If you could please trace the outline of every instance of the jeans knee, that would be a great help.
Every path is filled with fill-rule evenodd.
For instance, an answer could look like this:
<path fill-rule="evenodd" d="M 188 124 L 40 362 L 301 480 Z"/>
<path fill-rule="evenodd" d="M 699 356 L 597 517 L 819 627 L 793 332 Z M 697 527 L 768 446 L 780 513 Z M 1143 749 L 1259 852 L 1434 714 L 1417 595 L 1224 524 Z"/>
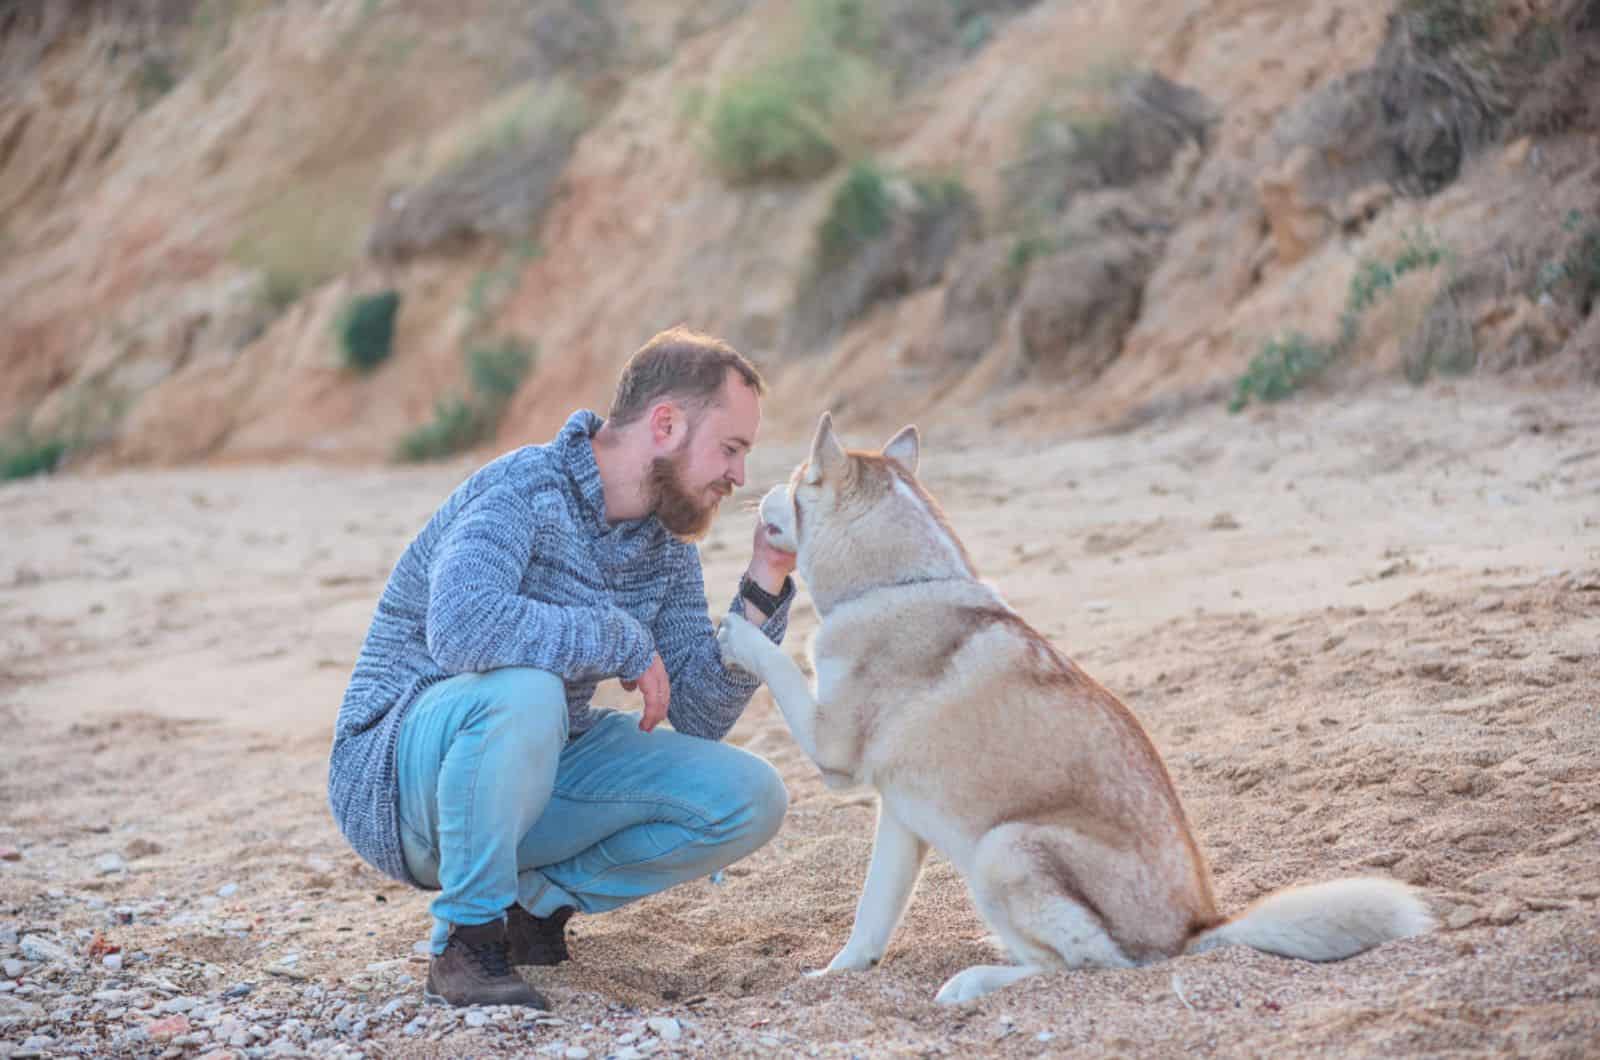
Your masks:
<path fill-rule="evenodd" d="M 755 758 L 755 764 L 748 770 L 749 778 L 745 792 L 747 803 L 745 832 L 753 848 L 765 844 L 778 832 L 786 815 L 789 800 L 787 789 L 778 771 L 763 759 Z"/>
<path fill-rule="evenodd" d="M 546 671 L 528 667 L 505 667 L 481 674 L 475 688 L 480 716 L 490 728 L 504 728 L 509 733 L 536 743 L 553 742 L 558 747 L 566 742 L 569 721 L 564 685 L 559 677 Z"/>

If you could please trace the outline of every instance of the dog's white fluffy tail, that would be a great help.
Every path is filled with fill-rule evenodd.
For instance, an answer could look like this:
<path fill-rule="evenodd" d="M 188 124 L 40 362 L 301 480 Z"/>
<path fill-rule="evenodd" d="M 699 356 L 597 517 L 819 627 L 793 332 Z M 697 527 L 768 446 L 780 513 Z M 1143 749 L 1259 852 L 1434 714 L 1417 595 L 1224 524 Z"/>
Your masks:
<path fill-rule="evenodd" d="M 1313 961 L 1331 961 L 1347 958 L 1386 941 L 1423 934 L 1435 927 L 1435 921 L 1414 889 L 1397 881 L 1371 877 L 1346 879 L 1290 888 L 1270 894 L 1220 925 L 1197 934 L 1186 947 L 1185 953 L 1198 953 L 1224 945 L 1239 944 L 1282 956 Z"/>

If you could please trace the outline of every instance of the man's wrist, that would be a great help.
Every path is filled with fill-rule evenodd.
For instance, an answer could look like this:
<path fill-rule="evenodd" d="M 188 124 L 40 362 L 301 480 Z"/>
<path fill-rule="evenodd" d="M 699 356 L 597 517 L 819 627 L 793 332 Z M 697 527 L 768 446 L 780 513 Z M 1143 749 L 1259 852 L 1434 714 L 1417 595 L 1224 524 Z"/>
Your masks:
<path fill-rule="evenodd" d="M 775 572 L 763 565 L 751 564 L 744 575 L 767 592 L 775 596 L 780 595 L 787 581 L 788 571 Z"/>

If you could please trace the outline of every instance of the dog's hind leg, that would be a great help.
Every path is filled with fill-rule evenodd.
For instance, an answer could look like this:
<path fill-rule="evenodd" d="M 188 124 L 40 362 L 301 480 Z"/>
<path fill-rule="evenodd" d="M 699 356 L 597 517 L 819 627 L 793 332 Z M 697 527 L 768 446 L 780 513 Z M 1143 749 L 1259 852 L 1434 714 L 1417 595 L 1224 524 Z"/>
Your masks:
<path fill-rule="evenodd" d="M 935 998 L 941 1003 L 956 1003 L 973 999 L 1046 969 L 1094 966 L 1128 968 L 1135 964 L 1110 935 L 1098 914 L 1082 899 L 1068 869 L 1073 836 L 1064 830 L 1013 823 L 990 830 L 978 844 L 973 873 L 969 883 L 979 912 L 1000 937 L 1019 964 L 1014 966 L 979 965 L 948 979 Z"/>
<path fill-rule="evenodd" d="M 847 944 L 826 968 L 826 972 L 867 968 L 879 962 L 909 901 L 927 851 L 927 844 L 894 818 L 886 806 L 881 805 L 872 857 L 864 888 L 858 903 L 854 924 Z"/>

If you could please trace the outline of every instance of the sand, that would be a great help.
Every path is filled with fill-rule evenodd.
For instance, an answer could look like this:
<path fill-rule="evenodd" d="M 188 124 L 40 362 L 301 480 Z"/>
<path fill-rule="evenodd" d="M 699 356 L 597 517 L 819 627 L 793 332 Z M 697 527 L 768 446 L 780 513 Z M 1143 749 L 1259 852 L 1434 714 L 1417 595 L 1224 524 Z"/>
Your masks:
<path fill-rule="evenodd" d="M 1043 975 L 963 1007 L 934 1006 L 933 991 L 958 969 L 994 958 L 958 875 L 935 854 L 883 965 L 873 971 L 809 978 L 845 942 L 869 851 L 875 802 L 870 792 L 827 792 L 762 691 L 729 738 L 777 764 L 793 802 L 780 836 L 720 879 L 687 885 L 612 914 L 573 922 L 574 963 L 528 974 L 555 1001 L 557 1023 L 494 1012 L 482 1028 L 440 1010 L 416 1022 L 427 896 L 382 878 L 345 848 L 325 809 L 324 781 L 332 718 L 375 599 L 398 552 L 470 463 L 420 469 L 224 468 L 57 477 L 0 487 L 0 857 L 0 929 L 58 940 L 70 956 L 27 965 L 34 1001 L 73 994 L 73 1019 L 0 1022 L 11 1051 L 28 1033 L 101 1042 L 96 1051 L 178 1055 L 226 1045 L 203 1018 L 179 1044 L 138 1040 L 163 998 L 194 996 L 209 1013 L 316 1024 L 299 1038 L 274 1026 L 250 1046 L 401 1057 L 481 1053 L 779 1055 L 1509 1055 L 1577 1057 L 1600 1053 L 1600 409 L 1590 392 L 1533 393 L 1475 381 L 1417 391 L 1400 385 L 1232 416 L 1212 409 L 1119 435 L 1038 441 L 927 429 L 922 469 L 983 572 L 1045 634 L 1133 708 L 1167 761 L 1228 911 L 1277 886 L 1356 873 L 1388 874 L 1423 887 L 1442 928 L 1334 965 L 1311 965 L 1235 949 L 1129 970 Z M 729 511 L 703 548 L 714 598 L 727 596 L 747 556 L 748 515 Z M 754 500 L 801 452 L 793 440 L 758 449 L 742 500 Z M 156 1005 L 94 1003 L 87 993 L 108 982 Z M 122 950 L 120 973 L 85 952 L 95 933 Z M 816 617 L 802 601 L 787 646 L 798 653 Z M 332 1027 L 335 1011 L 373 1014 L 357 1036 Z M 600 701 L 635 708 L 638 700 L 607 684 Z M 676 1042 L 643 1021 L 677 1018 Z"/>

